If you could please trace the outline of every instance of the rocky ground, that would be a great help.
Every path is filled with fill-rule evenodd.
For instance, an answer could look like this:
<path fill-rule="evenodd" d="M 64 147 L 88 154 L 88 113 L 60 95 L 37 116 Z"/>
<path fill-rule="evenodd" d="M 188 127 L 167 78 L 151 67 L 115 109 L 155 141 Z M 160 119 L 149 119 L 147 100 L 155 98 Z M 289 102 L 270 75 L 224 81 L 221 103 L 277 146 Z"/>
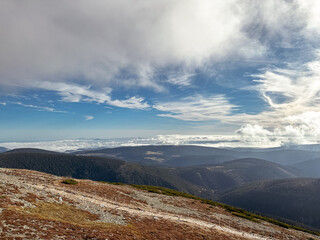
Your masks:
<path fill-rule="evenodd" d="M 65 178 L 28 170 L 0 169 L 0 239 L 184 239 L 316 239 L 320 239 L 317 236 L 295 230 L 282 228 L 264 221 L 251 221 L 233 215 L 222 208 L 209 205 L 197 200 L 179 197 L 174 197 L 148 192 L 124 185 L 116 185 L 85 180 L 75 180 L 79 183 L 74 185 L 61 183 Z"/>

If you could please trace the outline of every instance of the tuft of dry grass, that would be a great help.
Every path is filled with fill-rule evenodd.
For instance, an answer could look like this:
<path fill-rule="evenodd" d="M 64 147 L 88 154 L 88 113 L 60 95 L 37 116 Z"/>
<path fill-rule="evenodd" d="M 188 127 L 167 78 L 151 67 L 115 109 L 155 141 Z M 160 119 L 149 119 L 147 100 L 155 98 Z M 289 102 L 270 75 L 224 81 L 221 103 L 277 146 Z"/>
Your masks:
<path fill-rule="evenodd" d="M 73 179 L 65 179 L 61 182 L 65 184 L 69 184 L 74 185 L 79 183 L 75 180 Z"/>

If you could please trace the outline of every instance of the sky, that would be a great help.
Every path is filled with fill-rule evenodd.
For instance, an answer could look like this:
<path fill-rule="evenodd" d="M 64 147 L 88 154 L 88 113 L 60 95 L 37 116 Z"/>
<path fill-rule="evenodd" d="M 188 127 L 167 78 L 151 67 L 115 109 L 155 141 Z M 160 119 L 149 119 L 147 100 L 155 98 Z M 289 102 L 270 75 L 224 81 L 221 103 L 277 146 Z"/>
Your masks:
<path fill-rule="evenodd" d="M 1 0 L 0 12 L 0 143 L 24 142 L 63 141 L 85 139 L 150 139 L 190 139 L 199 138 L 203 141 L 219 142 L 220 146 L 238 146 L 271 147 L 294 144 L 312 144 L 320 142 L 320 0 L 267 0 L 263 1 L 245 0 L 167 0 L 141 1 L 82 0 L 74 1 L 58 0 L 54 1 L 38 0 L 29 1 Z"/>

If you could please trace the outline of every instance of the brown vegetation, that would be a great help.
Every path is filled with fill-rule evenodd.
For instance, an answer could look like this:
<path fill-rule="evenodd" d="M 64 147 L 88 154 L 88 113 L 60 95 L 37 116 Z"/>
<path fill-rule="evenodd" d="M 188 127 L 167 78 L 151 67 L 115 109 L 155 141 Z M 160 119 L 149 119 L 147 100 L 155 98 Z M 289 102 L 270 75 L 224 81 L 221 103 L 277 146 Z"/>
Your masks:
<path fill-rule="evenodd" d="M 27 170 L 0 169 L 0 239 L 269 239 L 283 239 L 287 237 L 293 239 L 319 239 L 318 236 L 290 229 L 285 229 L 262 220 L 256 222 L 236 216 L 220 206 L 209 205 L 198 199 L 186 198 L 186 196 L 173 196 L 171 191 L 166 195 L 151 192 L 150 189 L 142 190 L 129 186 L 95 182 L 88 180 L 76 180 L 79 184 L 72 185 L 62 183 L 63 179 L 55 176 Z M 165 193 L 164 189 L 160 190 Z"/>

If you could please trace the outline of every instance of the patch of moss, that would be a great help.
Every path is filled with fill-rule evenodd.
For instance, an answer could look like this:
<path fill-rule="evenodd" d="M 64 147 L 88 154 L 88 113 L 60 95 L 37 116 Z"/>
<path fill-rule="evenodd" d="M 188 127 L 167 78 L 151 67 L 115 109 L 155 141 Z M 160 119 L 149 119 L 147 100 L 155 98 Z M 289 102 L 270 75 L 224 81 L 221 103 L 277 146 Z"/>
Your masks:
<path fill-rule="evenodd" d="M 232 212 L 232 215 L 240 217 L 254 222 L 260 222 L 259 220 L 250 215 L 240 213 L 234 212 Z"/>
<path fill-rule="evenodd" d="M 75 180 L 73 179 L 65 179 L 61 182 L 65 184 L 69 184 L 74 185 L 79 183 Z"/>
<path fill-rule="evenodd" d="M 101 181 L 97 181 L 101 183 L 106 183 L 114 185 L 128 185 L 120 182 L 113 182 Z"/>
<path fill-rule="evenodd" d="M 190 194 L 167 188 L 163 187 L 154 186 L 144 185 L 138 185 L 132 184 L 134 185 L 129 185 L 139 189 L 148 191 L 149 192 L 155 193 L 162 194 L 169 196 L 177 196 L 194 199 L 199 200 L 201 199 L 197 197 Z"/>

